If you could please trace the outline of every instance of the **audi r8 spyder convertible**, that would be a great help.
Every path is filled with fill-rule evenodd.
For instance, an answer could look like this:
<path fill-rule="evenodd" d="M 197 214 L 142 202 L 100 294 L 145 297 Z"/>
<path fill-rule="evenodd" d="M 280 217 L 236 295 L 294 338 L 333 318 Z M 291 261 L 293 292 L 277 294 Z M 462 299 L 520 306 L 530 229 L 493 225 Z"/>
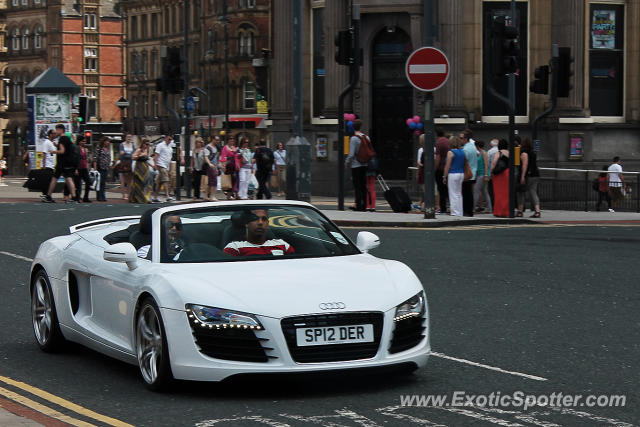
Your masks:
<path fill-rule="evenodd" d="M 142 216 L 109 218 L 71 226 L 69 234 L 42 242 L 32 264 L 30 282 L 32 322 L 37 343 L 44 352 L 55 351 L 67 340 L 77 342 L 114 357 L 139 366 L 142 377 L 150 389 L 159 390 L 173 379 L 216 381 L 238 374 L 308 372 L 402 365 L 414 369 L 426 364 L 430 351 L 427 301 L 421 282 L 405 264 L 377 258 L 367 252 L 380 244 L 377 235 L 360 231 L 355 244 L 318 210 L 308 203 L 289 201 L 249 201 L 184 204 L 148 210 Z"/>

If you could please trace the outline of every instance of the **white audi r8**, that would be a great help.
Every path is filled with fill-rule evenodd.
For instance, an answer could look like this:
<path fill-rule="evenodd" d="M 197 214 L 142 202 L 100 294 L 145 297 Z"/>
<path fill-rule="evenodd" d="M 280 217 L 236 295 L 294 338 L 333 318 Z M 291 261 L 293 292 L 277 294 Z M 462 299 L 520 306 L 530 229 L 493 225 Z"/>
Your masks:
<path fill-rule="evenodd" d="M 151 389 L 161 389 L 173 379 L 216 381 L 238 374 L 307 372 L 402 365 L 414 369 L 426 364 L 430 350 L 427 300 L 420 280 L 404 263 L 374 257 L 367 252 L 380 244 L 377 235 L 360 231 L 355 244 L 319 211 L 308 203 L 289 201 L 251 201 L 186 204 L 152 209 L 140 216 L 102 219 L 72 226 L 69 234 L 42 242 L 32 264 L 30 283 L 32 321 L 37 343 L 43 351 L 55 351 L 68 339 L 138 366 L 144 380 Z"/>

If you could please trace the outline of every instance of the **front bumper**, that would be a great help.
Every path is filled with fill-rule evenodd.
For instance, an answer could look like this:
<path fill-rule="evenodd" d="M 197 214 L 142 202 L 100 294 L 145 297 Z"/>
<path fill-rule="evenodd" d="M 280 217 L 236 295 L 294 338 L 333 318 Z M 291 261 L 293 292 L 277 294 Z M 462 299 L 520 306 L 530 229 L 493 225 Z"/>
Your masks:
<path fill-rule="evenodd" d="M 265 330 L 255 331 L 256 335 L 262 342 L 264 347 L 271 348 L 266 353 L 269 357 L 268 362 L 245 362 L 216 359 L 202 354 L 196 344 L 185 311 L 162 309 L 170 356 L 173 376 L 178 379 L 201 381 L 220 381 L 228 377 L 240 374 L 315 372 L 350 369 L 382 367 L 412 363 L 421 368 L 427 363 L 430 350 L 428 319 L 425 319 L 425 338 L 416 346 L 406 350 L 391 354 L 389 349 L 395 327 L 393 319 L 395 309 L 383 313 L 383 328 L 377 353 L 373 357 L 365 359 L 331 362 L 307 363 L 297 363 L 291 356 L 282 328 L 280 319 L 258 316 Z"/>

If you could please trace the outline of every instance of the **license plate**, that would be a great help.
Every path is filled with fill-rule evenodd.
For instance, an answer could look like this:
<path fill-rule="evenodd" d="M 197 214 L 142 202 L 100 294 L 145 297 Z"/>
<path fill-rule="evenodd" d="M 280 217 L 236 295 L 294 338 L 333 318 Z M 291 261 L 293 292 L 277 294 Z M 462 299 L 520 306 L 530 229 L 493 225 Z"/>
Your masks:
<path fill-rule="evenodd" d="M 303 328 L 296 329 L 297 346 L 308 346 L 338 344 L 360 343 L 369 342 L 374 342 L 373 327 L 372 323 L 362 325 L 335 326 L 325 327 Z"/>

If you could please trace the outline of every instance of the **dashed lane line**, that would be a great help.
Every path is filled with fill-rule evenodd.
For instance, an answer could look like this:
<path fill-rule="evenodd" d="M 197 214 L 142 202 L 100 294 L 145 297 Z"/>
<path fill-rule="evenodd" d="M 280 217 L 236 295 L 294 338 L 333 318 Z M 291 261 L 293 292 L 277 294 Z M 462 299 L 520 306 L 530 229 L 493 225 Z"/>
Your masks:
<path fill-rule="evenodd" d="M 0 381 L 29 393 L 88 418 L 90 418 L 110 426 L 119 427 L 133 427 L 132 425 L 108 416 L 103 415 L 86 408 L 36 387 L 30 385 L 4 376 L 0 376 Z M 77 426 L 93 426 L 83 421 L 73 419 L 63 414 L 58 413 L 50 408 L 33 401 L 23 396 L 0 387 L 0 393 L 13 400 L 47 415 Z M 44 410 L 56 412 L 55 416 L 44 412 Z M 60 418 L 59 416 L 70 418 L 70 420 Z M 30 406 L 32 405 L 38 405 L 38 407 Z"/>
<path fill-rule="evenodd" d="M 0 251 L 0 255 L 1 254 L 12 257 L 22 260 L 30 262 L 33 262 L 33 259 L 16 254 L 4 251 Z"/>
<path fill-rule="evenodd" d="M 475 362 L 465 359 L 458 358 L 435 352 L 431 352 L 430 354 L 437 357 L 454 361 L 494 371 L 512 375 L 518 376 L 529 379 L 539 381 L 548 381 L 548 379 L 543 377 L 532 375 L 514 371 L 510 371 L 497 367 L 479 363 Z"/>

